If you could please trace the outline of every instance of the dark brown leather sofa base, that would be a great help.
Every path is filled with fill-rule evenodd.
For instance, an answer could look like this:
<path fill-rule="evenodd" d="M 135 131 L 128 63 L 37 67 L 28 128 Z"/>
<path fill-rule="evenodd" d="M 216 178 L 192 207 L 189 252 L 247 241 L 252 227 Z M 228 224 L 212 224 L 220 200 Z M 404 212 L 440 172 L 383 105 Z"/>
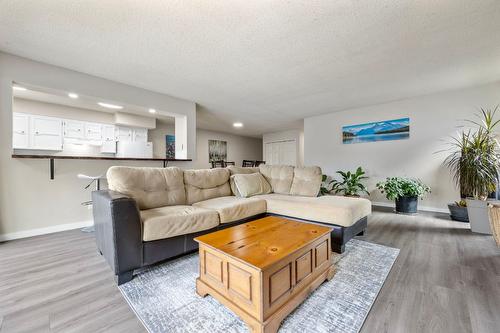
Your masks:
<path fill-rule="evenodd" d="M 98 250 L 105 258 L 115 274 L 118 285 L 128 282 L 132 279 L 134 270 L 142 267 L 178 257 L 185 254 L 194 252 L 198 249 L 198 245 L 193 239 L 198 236 L 244 223 L 272 214 L 260 214 L 230 223 L 221 224 L 214 228 L 195 233 L 183 235 L 165 239 L 146 242 L 142 241 L 141 221 L 136 202 L 131 198 L 120 193 L 107 190 L 92 192 L 93 208 L 96 241 Z M 285 216 L 292 219 L 324 225 L 333 228 L 331 234 L 332 250 L 340 253 L 344 251 L 345 245 L 350 239 L 359 234 L 363 234 L 367 226 L 367 216 L 349 227 L 345 227 Z"/>

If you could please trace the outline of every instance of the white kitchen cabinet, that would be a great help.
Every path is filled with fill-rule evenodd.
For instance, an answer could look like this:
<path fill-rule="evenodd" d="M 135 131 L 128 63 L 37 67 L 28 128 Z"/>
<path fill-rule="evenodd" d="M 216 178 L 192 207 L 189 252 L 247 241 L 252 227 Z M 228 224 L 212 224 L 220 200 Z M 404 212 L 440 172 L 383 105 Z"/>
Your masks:
<path fill-rule="evenodd" d="M 128 127 L 118 126 L 116 128 L 116 135 L 117 141 L 124 142 L 132 142 L 133 140 L 133 129 Z"/>
<path fill-rule="evenodd" d="M 115 126 L 113 125 L 103 125 L 102 128 L 102 137 L 103 141 L 116 141 Z"/>
<path fill-rule="evenodd" d="M 84 139 L 85 135 L 85 123 L 80 121 L 69 120 L 65 120 L 64 123 L 64 138 L 75 139 Z"/>
<path fill-rule="evenodd" d="M 115 126 L 113 125 L 103 125 L 102 128 L 102 143 L 101 152 L 104 153 L 116 153 L 116 143 L 115 130 Z"/>
<path fill-rule="evenodd" d="M 122 142 L 136 142 L 147 143 L 147 139 L 148 130 L 145 128 L 134 128 L 121 126 L 117 126 L 116 129 L 116 133 L 117 141 Z"/>
<path fill-rule="evenodd" d="M 100 143 L 102 140 L 102 126 L 101 124 L 91 123 L 85 123 L 85 139 L 89 141 L 96 141 Z"/>
<path fill-rule="evenodd" d="M 29 149 L 29 115 L 26 114 L 16 113 L 13 116 L 13 149 Z"/>
<path fill-rule="evenodd" d="M 54 150 L 59 151 L 63 149 L 63 133 L 62 129 L 63 123 L 61 119 L 49 117 L 32 115 L 30 122 L 30 142 L 29 149 L 50 150 Z"/>
<path fill-rule="evenodd" d="M 139 142 L 146 143 L 148 139 L 147 136 L 147 129 L 143 128 L 134 128 L 133 131 L 133 141 L 135 142 Z"/>

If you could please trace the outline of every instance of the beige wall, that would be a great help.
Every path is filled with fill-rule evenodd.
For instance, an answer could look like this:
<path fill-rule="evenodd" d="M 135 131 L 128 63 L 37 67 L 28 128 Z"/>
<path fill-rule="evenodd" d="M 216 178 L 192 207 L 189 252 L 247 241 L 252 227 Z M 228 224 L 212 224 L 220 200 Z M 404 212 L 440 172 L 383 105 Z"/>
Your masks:
<path fill-rule="evenodd" d="M 80 204 L 90 199 L 90 189 L 84 190 L 87 181 L 77 179 L 77 173 L 93 175 L 103 174 L 111 165 L 162 166 L 161 162 L 103 161 L 75 160 L 55 160 L 56 175 L 54 180 L 49 179 L 49 160 L 12 159 L 12 81 L 63 91 L 69 87 L 74 91 L 84 95 L 107 99 L 133 105 L 155 105 L 161 110 L 167 110 L 188 116 L 188 148 L 191 153 L 195 152 L 195 137 L 196 107 L 195 103 L 102 79 L 57 67 L 32 61 L 0 52 L 0 240 L 8 238 L 26 236 L 34 233 L 29 230 L 53 231 L 76 226 L 91 221 L 91 211 Z"/>
<path fill-rule="evenodd" d="M 209 168 L 210 164 L 208 161 L 208 140 L 213 139 L 227 141 L 227 161 L 234 161 L 236 165 L 241 165 L 243 159 L 258 160 L 262 160 L 262 140 L 257 138 L 247 137 L 205 130 L 201 129 L 197 129 L 197 150 L 196 159 L 192 162 L 184 163 L 180 164 L 180 162 L 172 163 L 172 165 L 176 164 L 184 168 Z M 153 152 L 155 157 L 165 157 L 165 135 L 169 134 L 173 136 L 175 132 L 173 124 L 168 124 L 158 121 L 156 129 L 149 131 L 149 140 L 153 142 Z"/>
<path fill-rule="evenodd" d="M 478 87 L 430 95 L 384 104 L 343 111 L 305 119 L 304 126 L 305 150 L 305 164 L 310 165 L 320 165 L 325 174 L 332 175 L 338 170 L 352 170 L 359 166 L 365 168 L 369 177 L 368 183 L 373 201 L 391 204 L 385 197 L 375 190 L 375 183 L 389 176 L 406 176 L 419 178 L 432 187 L 432 192 L 420 204 L 420 208 L 446 212 L 448 203 L 459 199 L 459 194 L 451 178 L 450 173 L 442 164 L 447 154 L 438 152 L 449 147 L 444 143 L 458 132 L 457 126 L 463 124 L 462 119 L 472 119 L 480 107 L 494 107 L 500 103 L 500 82 Z M 342 144 L 342 126 L 377 121 L 395 119 L 403 117 L 410 117 L 410 138 L 406 140 L 388 141 L 352 144 Z"/>

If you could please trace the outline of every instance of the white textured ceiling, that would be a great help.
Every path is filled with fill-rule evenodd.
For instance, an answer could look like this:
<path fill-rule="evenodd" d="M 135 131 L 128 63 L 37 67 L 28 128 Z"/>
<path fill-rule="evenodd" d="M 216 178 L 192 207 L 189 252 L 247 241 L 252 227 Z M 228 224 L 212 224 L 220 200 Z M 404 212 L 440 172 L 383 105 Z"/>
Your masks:
<path fill-rule="evenodd" d="M 103 0 L 85 1 L 37 1 L 1 0 L 0 5 L 0 50 L 136 86 L 195 101 L 200 105 L 200 127 L 251 135 L 296 127 L 303 117 L 500 80 L 500 0 L 373 0 L 273 1 L 267 0 L 143 1 Z M 230 127 L 233 121 L 242 121 L 246 126 L 238 131 Z"/>

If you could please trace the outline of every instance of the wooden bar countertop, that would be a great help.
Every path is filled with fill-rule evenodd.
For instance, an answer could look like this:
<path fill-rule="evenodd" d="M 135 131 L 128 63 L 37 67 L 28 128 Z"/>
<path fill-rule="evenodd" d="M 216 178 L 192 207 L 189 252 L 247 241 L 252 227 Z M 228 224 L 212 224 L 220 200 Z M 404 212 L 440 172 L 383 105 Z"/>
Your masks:
<path fill-rule="evenodd" d="M 13 154 L 11 158 L 18 158 L 41 159 L 74 159 L 97 160 L 127 160 L 160 161 L 192 161 L 192 159 L 178 159 L 156 158 L 126 158 L 122 157 L 100 156 L 76 156 L 54 155 L 31 155 L 17 154 Z"/>

